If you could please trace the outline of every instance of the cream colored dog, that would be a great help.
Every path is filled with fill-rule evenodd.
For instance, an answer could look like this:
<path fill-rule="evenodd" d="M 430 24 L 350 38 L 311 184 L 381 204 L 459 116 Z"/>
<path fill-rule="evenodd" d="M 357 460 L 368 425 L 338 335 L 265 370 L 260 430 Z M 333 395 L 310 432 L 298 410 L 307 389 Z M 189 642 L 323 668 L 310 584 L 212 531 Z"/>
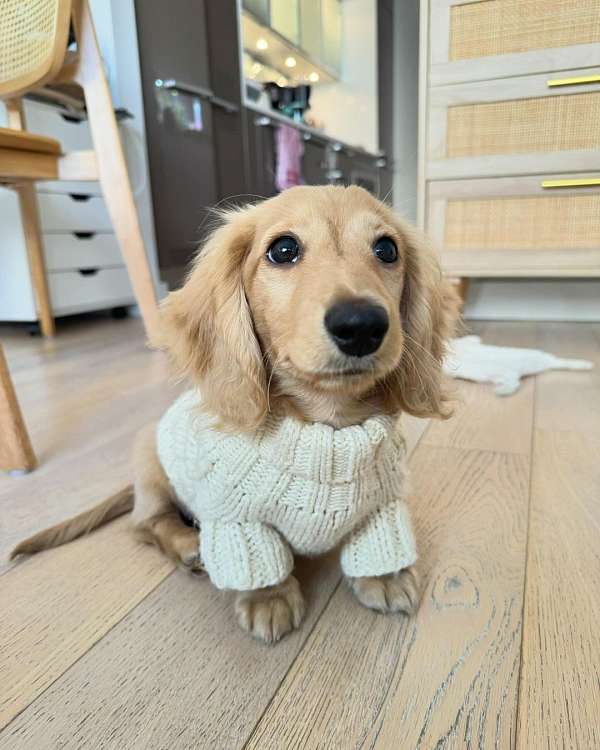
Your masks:
<path fill-rule="evenodd" d="M 450 286 L 444 282 L 435 255 L 419 234 L 363 189 L 356 187 L 299 187 L 246 209 L 223 213 L 223 225 L 215 231 L 199 255 L 183 288 L 170 294 L 162 306 L 162 332 L 156 344 L 167 352 L 179 372 L 201 387 L 203 410 L 219 419 L 219 430 L 253 435 L 270 415 L 289 415 L 305 423 L 319 423 L 342 429 L 381 415 L 398 415 L 403 411 L 422 417 L 447 416 L 441 369 L 445 343 L 456 317 L 457 303 Z M 201 570 L 197 529 L 186 525 L 180 516 L 181 503 L 158 457 L 154 424 L 140 432 L 134 450 L 135 499 L 123 492 L 75 518 L 19 544 L 12 555 L 37 551 L 69 540 L 132 508 L 135 532 L 185 568 Z M 298 581 L 291 575 L 278 585 L 237 593 L 236 612 L 242 628 L 270 643 L 299 625 L 305 609 Z M 412 567 L 380 576 L 355 577 L 349 582 L 357 598 L 365 605 L 385 612 L 410 611 L 418 600 L 417 580 Z"/>

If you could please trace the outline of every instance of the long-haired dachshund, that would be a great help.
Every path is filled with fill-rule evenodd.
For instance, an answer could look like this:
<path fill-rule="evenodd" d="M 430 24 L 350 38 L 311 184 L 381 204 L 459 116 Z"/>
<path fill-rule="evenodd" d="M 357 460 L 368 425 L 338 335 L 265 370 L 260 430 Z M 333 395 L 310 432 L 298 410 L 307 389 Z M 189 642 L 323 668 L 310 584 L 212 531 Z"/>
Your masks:
<path fill-rule="evenodd" d="M 194 388 L 182 396 L 159 422 L 140 431 L 134 447 L 134 494 L 122 492 L 93 509 L 21 543 L 12 554 L 30 553 L 66 542 L 131 509 L 136 534 L 188 569 L 206 569 L 215 585 L 237 591 L 235 609 L 240 626 L 259 639 L 272 643 L 300 624 L 304 611 L 303 596 L 292 573 L 294 553 L 315 555 L 341 545 L 341 565 L 356 597 L 364 605 L 385 612 L 411 612 L 418 600 L 418 581 L 413 567 L 416 555 L 405 498 L 404 442 L 396 420 L 402 411 L 421 417 L 446 417 L 447 399 L 442 387 L 441 362 L 458 306 L 451 288 L 443 279 L 435 255 L 420 234 L 359 187 L 297 187 L 256 205 L 223 213 L 223 221 L 201 250 L 183 287 L 169 295 L 161 307 L 162 329 L 155 344 L 167 352 L 179 373 L 193 381 Z M 196 522 L 186 525 L 181 513 Z"/>

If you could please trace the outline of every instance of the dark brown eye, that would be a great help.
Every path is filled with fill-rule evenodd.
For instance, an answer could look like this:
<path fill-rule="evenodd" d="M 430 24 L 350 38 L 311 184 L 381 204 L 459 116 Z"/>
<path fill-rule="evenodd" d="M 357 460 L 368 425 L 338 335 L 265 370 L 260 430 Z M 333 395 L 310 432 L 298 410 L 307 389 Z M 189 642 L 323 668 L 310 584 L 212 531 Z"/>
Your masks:
<path fill-rule="evenodd" d="M 393 240 L 388 237 L 382 237 L 375 242 L 373 246 L 373 253 L 379 260 L 385 263 L 394 263 L 398 258 L 398 251 L 396 245 Z"/>
<path fill-rule="evenodd" d="M 283 236 L 274 241 L 269 247 L 267 253 L 267 257 L 270 262 L 274 264 L 292 264 L 298 261 L 300 253 L 300 247 L 298 241 L 294 238 L 290 236 Z"/>

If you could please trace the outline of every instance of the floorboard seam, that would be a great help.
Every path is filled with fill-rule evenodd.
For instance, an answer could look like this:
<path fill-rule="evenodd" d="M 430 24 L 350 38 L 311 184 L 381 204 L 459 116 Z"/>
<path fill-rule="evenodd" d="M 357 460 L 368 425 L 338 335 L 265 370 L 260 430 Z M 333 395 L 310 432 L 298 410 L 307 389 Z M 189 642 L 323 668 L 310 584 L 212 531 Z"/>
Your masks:
<path fill-rule="evenodd" d="M 536 428 L 538 383 L 538 376 L 535 376 L 533 394 L 532 424 L 531 428 L 528 495 L 526 527 L 525 560 L 523 578 L 523 591 L 521 611 L 521 632 L 519 658 L 519 667 L 517 677 L 517 701 L 514 730 L 515 749 L 518 745 L 521 700 L 521 684 L 524 660 L 523 651 L 525 632 L 525 616 L 528 580 L 530 538 L 531 534 L 531 522 L 533 475 L 534 445 Z"/>
<path fill-rule="evenodd" d="M 257 719 L 250 732 L 247 739 L 242 746 L 240 750 L 245 750 L 248 746 L 256 732 L 259 725 L 272 704 L 280 689 L 299 657 L 303 652 L 318 623 L 328 608 L 334 596 L 342 583 L 343 579 L 341 575 L 338 581 L 324 605 L 321 611 L 310 629 L 297 653 L 289 665 L 267 704 Z"/>
<path fill-rule="evenodd" d="M 54 684 L 60 680 L 83 658 L 100 643 L 141 604 L 163 584 L 169 577 L 179 570 L 175 567 L 161 580 L 151 589 L 130 609 L 117 621 L 97 640 L 92 644 L 71 663 L 66 670 L 59 675 L 53 680 L 29 703 L 20 710 L 11 718 L 7 724 L 0 728 L 0 739 L 8 731 L 12 723 L 25 711 L 35 704 Z"/>

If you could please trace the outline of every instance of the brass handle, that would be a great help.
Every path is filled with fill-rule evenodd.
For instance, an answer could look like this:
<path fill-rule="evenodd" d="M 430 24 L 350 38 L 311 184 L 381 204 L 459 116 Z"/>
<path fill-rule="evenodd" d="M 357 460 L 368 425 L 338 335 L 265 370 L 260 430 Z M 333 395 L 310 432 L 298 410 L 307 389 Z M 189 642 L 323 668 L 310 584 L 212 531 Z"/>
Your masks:
<path fill-rule="evenodd" d="M 551 79 L 547 81 L 547 87 L 557 87 L 574 85 L 587 84 L 600 83 L 600 75 L 592 75 L 590 76 L 584 76 L 567 78 L 557 79 Z"/>
<path fill-rule="evenodd" d="M 596 178 L 569 179 L 549 180 L 542 181 L 541 187 L 545 189 L 552 188 L 585 187 L 594 186 L 600 186 L 600 177 Z"/>

